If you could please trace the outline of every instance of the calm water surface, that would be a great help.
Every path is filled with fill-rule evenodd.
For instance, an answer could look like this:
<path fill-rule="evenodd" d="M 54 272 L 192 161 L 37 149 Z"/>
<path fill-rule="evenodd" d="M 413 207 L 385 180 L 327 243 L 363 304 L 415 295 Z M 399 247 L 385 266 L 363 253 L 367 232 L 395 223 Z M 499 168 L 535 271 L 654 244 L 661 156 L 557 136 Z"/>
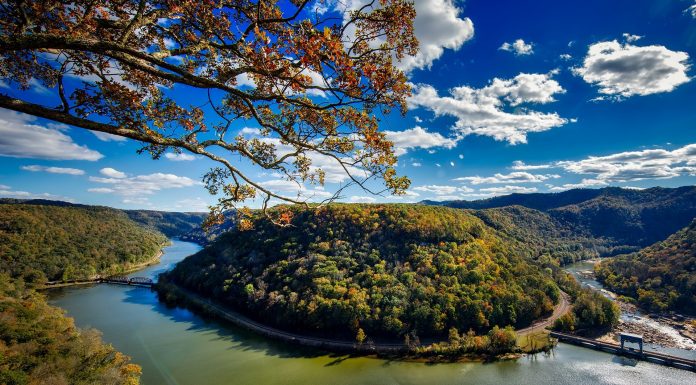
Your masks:
<path fill-rule="evenodd" d="M 205 320 L 184 309 L 171 309 L 158 302 L 155 294 L 148 289 L 105 284 L 56 290 L 51 293 L 51 303 L 66 309 L 79 326 L 97 328 L 103 332 L 103 338 L 143 367 L 142 383 L 146 385 L 267 384 L 564 384 L 582 385 L 587 384 L 696 384 L 696 373 L 636 361 L 560 343 L 551 356 L 539 355 L 514 361 L 493 363 L 441 364 L 409 363 L 334 355 L 267 340 L 231 326 Z M 134 274 L 153 277 L 199 249 L 198 245 L 175 240 L 166 250 L 160 264 Z"/>

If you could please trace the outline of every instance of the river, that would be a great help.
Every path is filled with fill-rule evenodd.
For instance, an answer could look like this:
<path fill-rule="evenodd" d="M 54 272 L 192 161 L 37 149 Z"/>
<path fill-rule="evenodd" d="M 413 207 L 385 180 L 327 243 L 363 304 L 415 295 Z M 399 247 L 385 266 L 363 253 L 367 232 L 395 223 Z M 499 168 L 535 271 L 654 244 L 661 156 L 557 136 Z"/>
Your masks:
<path fill-rule="evenodd" d="M 696 373 L 627 359 L 562 343 L 550 354 L 525 357 L 518 360 L 485 364 L 475 363 L 434 364 L 392 361 L 371 358 L 336 355 L 268 340 L 231 326 L 204 319 L 186 310 L 169 308 L 158 301 L 155 293 L 145 288 L 101 284 L 52 290 L 49 294 L 50 303 L 65 309 L 80 327 L 93 327 L 102 331 L 104 340 L 130 356 L 143 368 L 142 384 L 146 385 L 301 384 L 571 384 L 658 384 L 663 385 L 696 383 Z M 160 263 L 131 275 L 154 277 L 180 260 L 200 249 L 196 244 L 174 240 L 165 250 Z"/>

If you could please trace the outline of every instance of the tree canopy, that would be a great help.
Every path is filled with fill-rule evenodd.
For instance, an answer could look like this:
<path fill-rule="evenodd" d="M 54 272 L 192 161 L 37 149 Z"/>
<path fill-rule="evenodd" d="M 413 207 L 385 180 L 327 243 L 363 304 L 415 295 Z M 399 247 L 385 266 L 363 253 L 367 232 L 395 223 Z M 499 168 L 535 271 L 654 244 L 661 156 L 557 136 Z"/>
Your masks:
<path fill-rule="evenodd" d="M 261 0 L 167 0 L 67 1 L 40 0 L 28 2 L 3 2 L 0 8 L 0 75 L 19 91 L 0 95 L 1 107 L 95 131 L 126 137 L 144 143 L 142 150 L 157 158 L 167 150 L 188 151 L 219 163 L 202 178 L 212 194 L 223 194 L 213 212 L 219 214 L 253 197 L 263 198 L 264 209 L 272 199 L 294 203 L 306 203 L 307 197 L 283 195 L 241 171 L 240 162 L 246 162 L 300 184 L 324 184 L 327 161 L 350 177 L 328 201 L 335 199 L 346 185 L 356 184 L 376 194 L 368 181 L 381 178 L 387 191 L 398 194 L 408 188 L 410 181 L 396 175 L 392 145 L 378 129 L 377 113 L 387 113 L 395 107 L 404 112 L 410 89 L 406 76 L 398 67 L 398 61 L 417 52 L 417 41 L 413 33 L 414 5 L 406 0 L 372 0 L 357 8 L 330 9 L 329 2 Z M 255 122 L 262 137 L 249 140 L 231 131 L 235 122 Z M 53 94 L 38 103 L 22 93 L 38 82 Z M 173 94 L 174 89 L 193 89 L 200 98 L 194 101 Z"/>

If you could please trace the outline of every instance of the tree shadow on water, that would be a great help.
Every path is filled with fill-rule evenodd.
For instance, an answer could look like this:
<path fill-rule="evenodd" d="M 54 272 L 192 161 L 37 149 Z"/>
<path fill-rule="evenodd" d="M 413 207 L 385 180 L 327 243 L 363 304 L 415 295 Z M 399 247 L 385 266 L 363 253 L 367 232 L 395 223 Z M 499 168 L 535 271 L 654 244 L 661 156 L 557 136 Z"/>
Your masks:
<path fill-rule="evenodd" d="M 229 350 L 238 350 L 252 352 L 260 352 L 266 355 L 281 358 L 315 358 L 323 356 L 335 357 L 331 352 L 313 348 L 284 342 L 260 335 L 219 318 L 208 315 L 194 308 L 169 305 L 159 300 L 157 293 L 150 291 L 146 288 L 130 288 L 126 293 L 125 302 L 145 306 L 173 322 L 188 324 L 187 331 L 197 333 L 204 333 L 213 336 L 213 340 L 221 340 L 226 342 L 230 345 Z"/>

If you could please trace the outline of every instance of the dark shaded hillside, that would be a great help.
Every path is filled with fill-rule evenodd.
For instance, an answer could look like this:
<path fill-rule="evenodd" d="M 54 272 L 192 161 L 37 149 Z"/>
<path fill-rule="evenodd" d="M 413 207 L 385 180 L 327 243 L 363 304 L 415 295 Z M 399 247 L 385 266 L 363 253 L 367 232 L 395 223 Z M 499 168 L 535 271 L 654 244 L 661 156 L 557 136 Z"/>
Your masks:
<path fill-rule="evenodd" d="M 160 278 L 162 294 L 166 296 L 166 282 L 174 282 L 199 293 L 222 301 L 260 321 L 288 330 L 351 338 L 361 329 L 370 337 L 400 339 L 405 335 L 415 333 L 422 337 L 444 336 L 450 327 L 465 330 L 485 331 L 496 325 L 524 326 L 552 310 L 559 297 L 559 290 L 550 275 L 521 256 L 491 228 L 466 211 L 419 205 L 346 205 L 336 204 L 317 210 L 304 210 L 292 206 L 292 227 L 282 228 L 272 224 L 263 215 L 255 218 L 253 231 L 233 230 L 222 235 L 209 247 L 179 263 L 173 270 Z"/>
<path fill-rule="evenodd" d="M 601 255 L 609 255 L 638 249 L 665 238 L 687 225 L 696 215 L 696 186 L 687 186 L 678 188 L 653 188 L 642 190 L 615 188 L 615 187 L 593 190 L 585 189 L 571 190 L 559 193 L 539 194 L 516 194 L 476 201 L 423 202 L 429 204 L 443 205 L 449 207 L 473 209 L 489 209 L 515 205 L 524 206 L 528 208 L 543 211 L 548 217 L 536 215 L 525 212 L 524 218 L 531 216 L 542 218 L 542 222 L 554 222 L 553 228 L 558 226 L 561 239 L 567 238 L 569 233 L 576 237 L 592 239 Z M 524 219 L 516 221 L 528 228 L 537 228 L 535 224 Z M 542 238 L 547 236 L 542 232 L 536 234 Z M 508 215 L 514 214 L 508 211 Z"/>
<path fill-rule="evenodd" d="M 649 311 L 660 312 L 667 310 L 673 310 L 692 315 L 696 315 L 696 221 L 665 240 L 632 254 L 618 256 L 604 261 L 595 268 L 598 279 L 614 291 L 636 299 L 638 304 Z"/>
<path fill-rule="evenodd" d="M 146 229 L 128 218 L 122 211 L 108 208 L 72 205 L 4 204 L 0 206 L 0 246 L 1 270 L 8 273 L 15 278 L 19 277 L 28 282 L 40 282 L 44 280 L 68 280 L 89 278 L 99 274 L 106 275 L 118 273 L 134 265 L 145 262 L 153 258 L 168 239 L 158 232 Z"/>
<path fill-rule="evenodd" d="M 208 214 L 207 213 L 185 212 L 169 212 L 146 210 L 124 210 L 130 219 L 146 227 L 157 230 L 169 237 L 182 237 L 187 235 L 193 231 L 200 229 L 201 224 Z"/>

